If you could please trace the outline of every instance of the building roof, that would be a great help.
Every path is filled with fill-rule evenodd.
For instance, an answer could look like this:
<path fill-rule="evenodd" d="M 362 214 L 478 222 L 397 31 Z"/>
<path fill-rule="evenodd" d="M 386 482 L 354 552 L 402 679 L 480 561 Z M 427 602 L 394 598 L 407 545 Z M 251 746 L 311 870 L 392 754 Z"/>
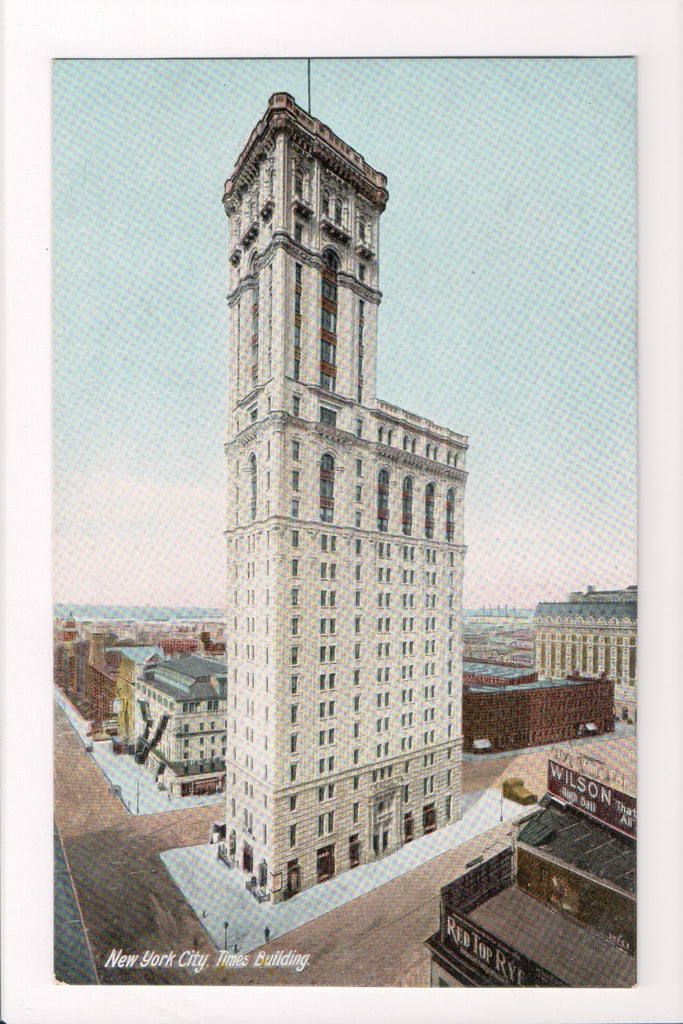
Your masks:
<path fill-rule="evenodd" d="M 249 174 L 257 164 L 265 145 L 275 133 L 285 131 L 291 134 L 326 165 L 331 167 L 339 177 L 351 182 L 368 199 L 383 210 L 388 198 L 385 175 L 371 167 L 359 153 L 333 133 L 329 127 L 299 107 L 292 96 L 280 91 L 270 97 L 266 112 L 254 128 L 236 163 L 232 174 L 225 183 L 224 194 L 224 204 L 228 203 L 233 197 L 245 172 Z"/>
<path fill-rule="evenodd" d="M 154 689 L 176 701 L 183 701 L 207 699 L 220 699 L 220 693 L 205 679 L 197 680 L 187 687 L 175 684 L 166 679 L 148 678 L 144 682 Z"/>
<path fill-rule="evenodd" d="M 473 922 L 573 987 L 629 987 L 636 984 L 636 961 L 634 956 L 621 950 L 596 933 L 586 929 L 560 912 L 549 907 L 513 885 L 503 890 L 471 911 L 468 916 Z"/>
<path fill-rule="evenodd" d="M 224 663 L 194 655 L 160 662 L 153 666 L 146 680 L 146 684 L 176 701 L 196 700 L 221 698 L 221 692 L 212 685 L 210 679 L 223 680 L 226 675 L 226 667 Z"/>
<path fill-rule="evenodd" d="M 153 657 L 164 658 L 164 652 L 160 647 L 154 646 L 135 646 L 133 647 L 109 648 L 107 650 L 115 650 L 120 652 L 121 656 L 137 664 L 145 664 Z"/>
<path fill-rule="evenodd" d="M 518 842 L 531 846 L 544 849 L 567 864 L 586 872 L 633 895 L 636 891 L 636 845 L 634 840 L 622 835 L 570 808 L 561 806 L 544 797 L 547 806 L 527 822 L 518 835 Z"/>
<path fill-rule="evenodd" d="M 533 682 L 493 685 L 472 684 L 465 682 L 463 685 L 465 692 L 472 694 L 517 693 L 533 690 L 539 690 L 563 688 L 586 685 L 598 682 L 609 682 L 609 680 L 602 680 L 594 678 L 563 678 L 559 679 L 543 678 Z M 525 668 L 521 674 L 526 675 L 531 674 L 531 669 Z"/>
<path fill-rule="evenodd" d="M 482 662 L 472 662 L 468 661 L 463 663 L 462 669 L 464 673 L 475 675 L 488 676 L 495 678 L 508 679 L 512 679 L 522 677 L 533 673 L 533 668 L 529 666 L 499 665 Z"/>
<path fill-rule="evenodd" d="M 210 676 L 220 677 L 226 675 L 227 669 L 225 663 L 192 654 L 179 658 L 161 662 L 157 668 L 161 669 L 168 668 L 174 671 L 195 679 Z"/>
<path fill-rule="evenodd" d="M 554 618 L 590 621 L 600 620 L 605 621 L 627 619 L 631 621 L 637 621 L 637 600 L 631 601 L 575 602 L 543 602 L 538 604 L 535 613 L 535 618 Z"/>

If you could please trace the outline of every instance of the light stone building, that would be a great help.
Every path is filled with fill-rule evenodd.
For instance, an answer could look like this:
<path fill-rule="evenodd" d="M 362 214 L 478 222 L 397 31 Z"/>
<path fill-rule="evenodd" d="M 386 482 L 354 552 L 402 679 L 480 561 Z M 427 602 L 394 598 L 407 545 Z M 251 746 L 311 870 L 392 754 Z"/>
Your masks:
<path fill-rule="evenodd" d="M 223 791 L 225 780 L 226 706 L 226 675 L 223 663 L 193 655 L 165 661 L 151 660 L 141 674 L 134 675 L 133 731 L 136 738 L 135 760 L 154 775 L 155 781 L 169 791 L 172 796 L 204 795 Z"/>
<path fill-rule="evenodd" d="M 229 345 L 227 457 L 227 678 L 226 827 L 230 858 L 276 901 L 379 856 L 461 817 L 461 627 L 466 437 L 377 399 L 375 387 L 379 280 L 379 219 L 387 201 L 386 178 L 285 93 L 272 96 L 225 185 L 223 202 L 229 223 Z"/>
<path fill-rule="evenodd" d="M 558 678 L 574 673 L 584 677 L 606 678 L 614 682 L 615 717 L 636 720 L 637 656 L 637 589 L 635 585 L 619 591 L 602 591 L 590 586 L 586 593 L 572 593 L 566 602 L 539 602 L 534 615 L 535 651 L 535 666 L 540 675 Z"/>

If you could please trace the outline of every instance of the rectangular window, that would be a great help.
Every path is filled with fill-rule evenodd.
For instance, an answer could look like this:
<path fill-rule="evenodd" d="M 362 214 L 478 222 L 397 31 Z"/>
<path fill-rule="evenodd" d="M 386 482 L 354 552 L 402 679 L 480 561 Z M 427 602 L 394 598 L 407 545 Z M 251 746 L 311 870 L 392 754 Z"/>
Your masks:
<path fill-rule="evenodd" d="M 337 415 L 335 410 L 324 407 L 320 407 L 320 422 L 327 425 L 336 426 Z"/>

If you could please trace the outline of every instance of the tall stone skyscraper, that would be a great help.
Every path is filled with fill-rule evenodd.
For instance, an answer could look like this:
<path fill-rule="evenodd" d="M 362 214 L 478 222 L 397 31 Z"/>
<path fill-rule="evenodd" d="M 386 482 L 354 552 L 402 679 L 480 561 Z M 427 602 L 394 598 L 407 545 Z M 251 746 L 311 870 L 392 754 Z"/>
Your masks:
<path fill-rule="evenodd" d="M 376 398 L 376 359 L 379 292 L 379 220 L 387 201 L 386 178 L 285 93 L 273 94 L 225 185 L 223 201 L 229 224 L 229 355 L 227 456 L 227 659 L 228 683 L 226 786 L 228 844 L 239 865 L 277 900 L 393 851 L 461 816 L 461 630 L 466 437 Z"/>

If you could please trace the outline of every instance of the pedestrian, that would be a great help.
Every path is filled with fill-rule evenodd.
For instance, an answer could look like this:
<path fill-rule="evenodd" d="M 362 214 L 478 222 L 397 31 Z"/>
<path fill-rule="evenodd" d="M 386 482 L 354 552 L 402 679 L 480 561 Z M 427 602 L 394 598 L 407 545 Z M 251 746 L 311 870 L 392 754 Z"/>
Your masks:
<path fill-rule="evenodd" d="M 265 926 L 264 931 L 265 938 L 265 942 L 268 943 L 270 938 L 270 930 L 268 926 Z"/>

